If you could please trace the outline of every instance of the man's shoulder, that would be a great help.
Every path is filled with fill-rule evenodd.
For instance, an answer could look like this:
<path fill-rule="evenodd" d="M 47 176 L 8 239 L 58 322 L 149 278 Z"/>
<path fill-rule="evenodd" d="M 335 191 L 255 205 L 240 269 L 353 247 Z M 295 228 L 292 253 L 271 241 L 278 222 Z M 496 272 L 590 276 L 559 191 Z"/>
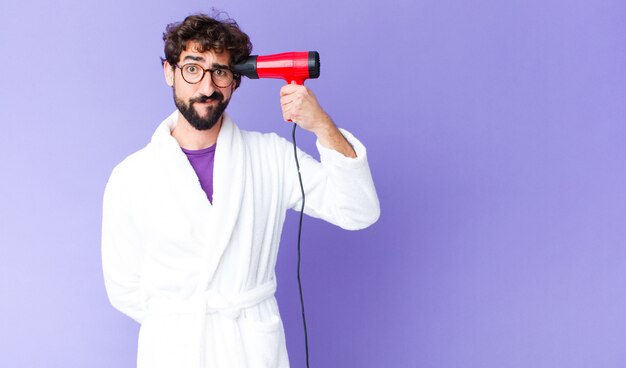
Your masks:
<path fill-rule="evenodd" d="M 147 168 L 151 162 L 150 157 L 150 143 L 148 145 L 132 153 L 126 157 L 112 169 L 111 177 L 118 176 L 128 177 L 131 176 L 141 176 L 142 174 Z"/>

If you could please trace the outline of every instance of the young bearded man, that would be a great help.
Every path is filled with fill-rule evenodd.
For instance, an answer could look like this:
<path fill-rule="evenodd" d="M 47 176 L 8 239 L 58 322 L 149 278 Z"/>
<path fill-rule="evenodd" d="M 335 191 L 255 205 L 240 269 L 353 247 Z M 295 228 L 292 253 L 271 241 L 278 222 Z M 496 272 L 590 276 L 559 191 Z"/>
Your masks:
<path fill-rule="evenodd" d="M 292 144 L 276 135 L 239 130 L 225 111 L 242 78 L 231 71 L 233 65 L 248 58 L 252 47 L 247 35 L 231 19 L 219 20 L 199 13 L 168 26 L 163 37 L 165 44 L 164 74 L 166 83 L 172 88 L 177 110 L 160 124 L 146 147 L 129 156 L 113 170 L 104 193 L 102 243 L 103 266 L 106 289 L 113 306 L 141 324 L 137 362 L 139 368 L 221 367 L 226 368 L 283 368 L 289 366 L 283 328 L 274 294 L 276 288 L 275 265 L 286 209 L 300 209 L 301 196 Z M 338 129 L 319 104 L 313 92 L 304 86 L 292 84 L 281 88 L 280 95 L 283 116 L 316 135 L 321 163 L 299 150 L 298 154 L 306 198 L 305 213 L 350 230 L 365 228 L 378 220 L 380 209 L 363 145 L 347 131 Z"/>

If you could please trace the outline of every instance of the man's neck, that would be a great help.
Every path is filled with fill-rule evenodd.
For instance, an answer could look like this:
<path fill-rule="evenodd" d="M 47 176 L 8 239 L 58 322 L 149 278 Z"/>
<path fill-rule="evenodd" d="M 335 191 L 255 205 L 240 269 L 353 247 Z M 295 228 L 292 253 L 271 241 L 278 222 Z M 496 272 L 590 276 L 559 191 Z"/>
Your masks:
<path fill-rule="evenodd" d="M 187 120 L 179 112 L 177 123 L 171 134 L 176 140 L 181 147 L 190 150 L 198 150 L 210 147 L 216 144 L 217 138 L 223 122 L 223 115 L 215 126 L 207 130 L 198 130 L 191 126 Z"/>

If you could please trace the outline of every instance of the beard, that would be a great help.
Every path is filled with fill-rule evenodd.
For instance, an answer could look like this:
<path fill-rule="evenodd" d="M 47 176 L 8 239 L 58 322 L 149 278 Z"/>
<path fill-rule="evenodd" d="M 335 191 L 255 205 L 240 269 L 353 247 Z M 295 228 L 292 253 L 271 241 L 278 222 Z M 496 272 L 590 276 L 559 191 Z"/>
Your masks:
<path fill-rule="evenodd" d="M 230 99 L 225 100 L 223 94 L 215 90 L 211 96 L 207 96 L 203 95 L 189 100 L 189 104 L 178 98 L 174 88 L 174 95 L 175 105 L 186 120 L 197 130 L 208 130 L 214 127 L 220 120 L 228 104 Z M 211 100 L 219 101 L 216 106 L 206 106 L 206 115 L 203 117 L 199 115 L 194 106 L 195 103 L 201 103 Z"/>

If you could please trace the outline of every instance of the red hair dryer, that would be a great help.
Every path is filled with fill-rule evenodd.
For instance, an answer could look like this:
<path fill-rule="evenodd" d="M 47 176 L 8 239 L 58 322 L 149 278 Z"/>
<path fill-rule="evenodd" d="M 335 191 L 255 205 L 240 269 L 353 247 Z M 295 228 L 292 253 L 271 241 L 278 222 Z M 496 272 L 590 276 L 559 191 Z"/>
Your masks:
<path fill-rule="evenodd" d="M 264 56 L 254 55 L 249 56 L 247 60 L 233 66 L 233 72 L 247 77 L 251 79 L 270 78 L 284 79 L 288 83 L 294 82 L 300 85 L 304 85 L 304 80 L 311 78 L 318 78 L 320 74 L 320 66 L 319 53 L 316 51 L 306 51 L 302 52 L 289 52 Z"/>

